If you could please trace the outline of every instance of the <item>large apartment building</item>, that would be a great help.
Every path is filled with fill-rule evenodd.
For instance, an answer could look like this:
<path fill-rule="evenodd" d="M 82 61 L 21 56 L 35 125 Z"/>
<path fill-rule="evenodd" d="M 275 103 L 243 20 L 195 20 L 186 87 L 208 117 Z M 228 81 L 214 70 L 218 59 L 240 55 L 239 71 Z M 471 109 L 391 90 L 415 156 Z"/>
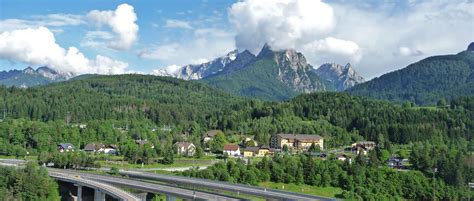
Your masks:
<path fill-rule="evenodd" d="M 319 146 L 321 150 L 323 150 L 324 144 L 324 140 L 321 136 L 317 135 L 307 134 L 277 134 L 277 135 L 273 137 L 271 143 L 272 147 L 280 149 L 282 149 L 286 144 L 288 148 L 292 149 L 303 150 L 307 150 L 313 143 L 317 146 Z"/>

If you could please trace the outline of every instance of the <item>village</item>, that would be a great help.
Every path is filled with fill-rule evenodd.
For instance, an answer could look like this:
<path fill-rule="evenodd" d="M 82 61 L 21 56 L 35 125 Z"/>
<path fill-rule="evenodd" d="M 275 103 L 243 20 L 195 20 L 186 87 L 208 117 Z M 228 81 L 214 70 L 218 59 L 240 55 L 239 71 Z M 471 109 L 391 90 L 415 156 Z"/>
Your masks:
<path fill-rule="evenodd" d="M 313 134 L 277 134 L 272 137 L 268 145 L 259 143 L 250 136 L 242 137 L 241 143 L 225 143 L 221 144 L 221 150 L 211 149 L 212 144 L 216 142 L 219 135 L 224 135 L 224 132 L 217 130 L 210 130 L 202 136 L 201 142 L 204 147 L 204 155 L 208 158 L 216 160 L 223 159 L 256 159 L 264 157 L 270 157 L 280 154 L 309 154 L 314 157 L 324 160 L 331 159 L 351 163 L 359 155 L 366 156 L 376 148 L 376 143 L 372 141 L 361 141 L 355 142 L 348 146 L 329 149 L 325 149 L 324 144 L 324 139 L 322 136 Z M 121 156 L 120 146 L 115 144 L 103 144 L 98 142 L 85 144 L 81 149 L 76 148 L 72 143 L 59 143 L 57 148 L 60 153 L 77 151 L 97 155 L 99 154 L 104 155 Z M 197 146 L 191 142 L 185 141 L 178 141 L 173 144 L 173 154 L 182 158 L 193 158 L 196 156 Z M 407 169 L 408 159 L 397 155 L 391 155 L 384 163 L 387 167 L 400 170 Z M 154 149 L 154 146 L 147 139 L 138 139 L 133 142 L 142 147 L 147 143 L 150 149 Z"/>

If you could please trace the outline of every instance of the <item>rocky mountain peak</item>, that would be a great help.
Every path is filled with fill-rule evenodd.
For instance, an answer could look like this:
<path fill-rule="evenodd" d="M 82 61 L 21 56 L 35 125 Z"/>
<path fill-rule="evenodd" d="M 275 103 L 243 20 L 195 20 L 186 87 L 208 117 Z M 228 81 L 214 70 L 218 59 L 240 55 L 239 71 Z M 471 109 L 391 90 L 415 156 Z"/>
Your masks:
<path fill-rule="evenodd" d="M 246 51 L 239 53 L 237 49 L 231 51 L 224 56 L 220 57 L 208 62 L 200 64 L 192 64 L 186 65 L 181 67 L 173 66 L 167 68 L 154 71 L 155 75 L 162 76 L 167 76 L 174 77 L 186 80 L 195 80 L 202 79 L 209 76 L 219 73 L 225 70 L 229 64 L 233 63 L 237 63 L 241 62 L 242 58 L 246 58 L 251 57 L 252 60 L 254 56 L 248 51 Z"/>
<path fill-rule="evenodd" d="M 269 46 L 266 42 L 257 56 L 259 58 L 261 58 L 273 55 L 274 51 L 271 49 L 270 44 Z"/>
<path fill-rule="evenodd" d="M 28 67 L 24 69 L 23 72 L 23 73 L 30 74 L 35 74 L 36 72 L 32 67 Z"/>
<path fill-rule="evenodd" d="M 66 73 L 60 72 L 46 66 L 42 66 L 44 67 L 40 67 L 35 71 L 39 74 L 43 76 L 52 80 L 67 80 L 73 77 L 74 75 L 71 73 Z"/>
<path fill-rule="evenodd" d="M 474 51 L 474 42 L 471 42 L 468 47 L 467 50 L 468 51 Z"/>
<path fill-rule="evenodd" d="M 279 66 L 285 66 L 290 67 L 294 70 L 302 69 L 307 70 L 308 70 L 309 64 L 308 64 L 304 55 L 298 52 L 294 49 L 288 49 L 275 51 L 271 49 L 271 47 L 267 44 L 265 44 L 260 52 L 257 57 L 257 58 L 261 59 L 262 58 L 270 58 L 274 60 Z"/>
<path fill-rule="evenodd" d="M 50 83 L 60 81 L 64 81 L 74 77 L 74 73 L 65 73 L 59 72 L 46 66 L 42 66 L 35 70 L 31 66 L 21 70 L 0 71 L 0 84 L 8 86 L 28 87 L 32 86 L 49 84 Z"/>
<path fill-rule="evenodd" d="M 344 66 L 334 63 L 327 63 L 322 65 L 316 70 L 315 69 L 316 74 L 330 83 L 335 87 L 337 91 L 342 91 L 349 88 L 361 83 L 365 81 L 364 78 L 357 73 L 350 63 L 349 63 Z"/>

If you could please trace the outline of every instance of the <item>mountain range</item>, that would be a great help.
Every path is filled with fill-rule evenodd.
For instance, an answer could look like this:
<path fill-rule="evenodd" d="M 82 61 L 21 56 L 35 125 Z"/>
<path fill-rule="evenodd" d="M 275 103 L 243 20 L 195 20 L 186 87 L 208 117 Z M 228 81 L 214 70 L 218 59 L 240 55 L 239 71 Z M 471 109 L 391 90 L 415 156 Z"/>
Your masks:
<path fill-rule="evenodd" d="M 474 42 L 472 42 L 465 51 L 452 55 L 433 56 L 411 64 L 404 68 L 393 72 L 388 73 L 356 86 L 347 90 L 350 94 L 388 100 L 394 102 L 403 102 L 408 101 L 423 105 L 429 104 L 433 104 L 442 99 L 451 99 L 461 96 L 470 96 L 474 95 Z"/>
<path fill-rule="evenodd" d="M 156 75 L 165 76 L 205 83 L 229 93 L 252 98 L 257 98 L 269 100 L 286 100 L 302 93 L 306 93 L 326 91 L 342 91 L 355 95 L 387 100 L 400 103 L 408 101 L 421 105 L 433 104 L 442 99 L 450 99 L 461 96 L 474 96 L 474 43 L 471 43 L 466 50 L 453 55 L 432 56 L 409 65 L 402 69 L 385 74 L 366 82 L 354 69 L 351 64 L 341 65 L 333 63 L 324 64 L 316 69 L 308 63 L 304 55 L 292 49 L 280 50 L 273 50 L 266 44 L 257 56 L 246 50 L 241 52 L 234 50 L 224 56 L 203 64 L 187 65 L 182 67 L 164 69 L 156 71 Z M 35 69 L 30 67 L 20 70 L 0 71 L 0 84 L 10 86 L 28 87 L 38 85 L 43 85 L 60 81 L 81 79 L 98 75 L 83 75 L 75 77 L 70 73 L 61 73 L 45 66 Z"/>
<path fill-rule="evenodd" d="M 15 86 L 25 88 L 33 86 L 41 85 L 45 85 L 50 83 L 68 80 L 74 76 L 72 73 L 61 73 L 54 70 L 48 67 L 44 66 L 36 69 L 36 70 L 30 67 L 20 70 L 0 71 L 0 85 L 11 86 Z"/>
<path fill-rule="evenodd" d="M 288 99 L 302 93 L 308 93 L 322 91 L 342 91 L 365 81 L 349 64 L 343 66 L 336 64 L 325 64 L 316 70 L 306 60 L 305 56 L 301 53 L 297 52 L 293 49 L 289 49 L 276 51 L 272 50 L 270 46 L 265 45 L 257 56 L 246 50 L 239 53 L 236 49 L 225 56 L 221 57 L 206 63 L 194 65 L 188 65 L 178 68 L 171 68 L 165 69 L 155 72 L 157 75 L 174 77 L 187 80 L 201 80 L 215 87 L 231 93 L 254 98 L 260 98 L 270 100 L 283 100 Z"/>

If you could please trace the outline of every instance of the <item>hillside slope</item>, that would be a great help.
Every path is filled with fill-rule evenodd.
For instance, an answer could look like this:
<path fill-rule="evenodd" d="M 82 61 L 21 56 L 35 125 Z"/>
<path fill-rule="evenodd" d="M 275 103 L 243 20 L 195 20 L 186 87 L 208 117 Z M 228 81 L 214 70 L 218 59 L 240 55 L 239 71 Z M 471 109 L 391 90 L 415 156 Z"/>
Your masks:
<path fill-rule="evenodd" d="M 0 87 L 0 93 L 4 95 L 4 99 L 0 99 L 0 105 L 6 105 L 7 117 L 18 118 L 26 118 L 45 121 L 58 120 L 64 120 L 69 113 L 72 122 L 107 119 L 138 119 L 147 118 L 159 124 L 175 124 L 195 121 L 204 123 L 211 120 L 205 118 L 217 113 L 225 114 L 233 108 L 245 100 L 214 89 L 204 84 L 195 82 L 179 80 L 179 79 L 146 75 L 115 75 L 113 76 L 97 76 L 25 89 Z"/>
<path fill-rule="evenodd" d="M 237 68 L 230 68 L 220 73 L 205 78 L 202 80 L 210 85 L 228 92 L 246 97 L 261 98 L 267 100 L 285 100 L 293 97 L 301 93 L 308 93 L 312 92 L 333 90 L 328 83 L 319 78 L 313 70 L 312 66 L 308 64 L 305 58 L 302 54 L 290 49 L 281 51 L 272 51 L 269 46 L 264 46 L 258 56 L 251 62 L 244 66 Z"/>
<path fill-rule="evenodd" d="M 411 64 L 405 68 L 386 74 L 367 82 L 358 85 L 348 90 L 350 94 L 370 97 L 398 102 L 410 101 L 422 105 L 435 103 L 441 99 L 449 99 L 461 96 L 470 96 L 474 95 L 474 50 L 468 50 L 452 55 L 435 56 L 427 58 L 415 63 Z"/>

